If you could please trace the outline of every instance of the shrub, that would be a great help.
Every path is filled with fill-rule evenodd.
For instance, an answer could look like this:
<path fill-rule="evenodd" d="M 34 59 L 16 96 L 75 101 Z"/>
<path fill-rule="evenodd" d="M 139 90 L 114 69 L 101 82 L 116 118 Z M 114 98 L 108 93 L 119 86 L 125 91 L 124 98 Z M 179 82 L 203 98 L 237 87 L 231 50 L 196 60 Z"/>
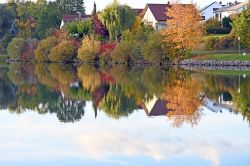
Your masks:
<path fill-rule="evenodd" d="M 8 45 L 7 49 L 8 55 L 14 58 L 19 59 L 20 59 L 20 57 L 25 48 L 26 43 L 24 39 L 22 38 L 13 38 L 11 42 Z"/>
<path fill-rule="evenodd" d="M 140 50 L 140 46 L 134 42 L 132 41 L 123 41 L 119 43 L 118 43 L 111 55 L 112 60 L 113 60 L 117 62 L 128 62 L 137 60 L 142 59 Z"/>
<path fill-rule="evenodd" d="M 229 34 L 231 32 L 231 28 L 209 28 L 206 30 L 208 34 Z"/>
<path fill-rule="evenodd" d="M 225 28 L 230 28 L 231 30 L 232 26 L 232 21 L 230 17 L 224 17 L 222 20 L 222 26 Z"/>
<path fill-rule="evenodd" d="M 72 42 L 70 41 L 63 40 L 63 41 L 56 46 L 51 49 L 49 56 L 49 60 L 52 61 L 60 61 L 67 62 L 73 60 L 75 52 L 75 49 Z"/>
<path fill-rule="evenodd" d="M 128 29 L 129 30 L 125 30 L 122 34 L 122 40 L 126 41 L 130 41 L 133 40 L 133 36 L 132 32 Z"/>
<path fill-rule="evenodd" d="M 217 37 L 210 36 L 206 38 L 205 43 L 206 47 L 208 50 L 212 50 L 216 48 L 215 47 L 219 41 L 220 39 L 221 38 Z"/>
<path fill-rule="evenodd" d="M 221 28 L 219 27 L 221 27 L 221 23 L 215 18 L 210 18 L 212 19 L 208 19 L 205 24 L 207 29 Z"/>
<path fill-rule="evenodd" d="M 163 42 L 163 37 L 159 32 L 155 32 L 150 34 L 148 40 L 142 48 L 142 53 L 145 60 L 152 62 L 161 61 L 165 59 L 166 55 L 166 50 L 165 46 Z"/>
<path fill-rule="evenodd" d="M 84 38 L 82 42 L 82 46 L 78 49 L 78 59 L 85 61 L 93 61 L 97 59 L 99 51 L 100 51 L 100 42 L 89 38 L 90 37 L 85 37 L 87 38 Z"/>
<path fill-rule="evenodd" d="M 28 61 L 33 60 L 35 56 L 34 55 L 34 51 L 37 47 L 38 43 L 38 40 L 36 39 L 27 39 L 25 43 L 27 44 L 25 44 L 25 48 L 24 50 L 20 56 L 20 59 L 24 61 Z"/>
<path fill-rule="evenodd" d="M 227 36 L 220 38 L 219 42 L 216 43 L 214 47 L 218 49 L 224 49 L 231 48 L 235 46 L 235 42 L 236 42 L 234 37 L 230 35 L 227 35 Z"/>
<path fill-rule="evenodd" d="M 39 61 L 48 61 L 49 59 L 49 57 L 48 57 L 52 48 L 56 46 L 58 42 L 58 39 L 55 37 L 48 37 L 48 38 L 41 41 L 40 42 L 37 48 L 34 53 L 35 53 L 35 59 Z"/>

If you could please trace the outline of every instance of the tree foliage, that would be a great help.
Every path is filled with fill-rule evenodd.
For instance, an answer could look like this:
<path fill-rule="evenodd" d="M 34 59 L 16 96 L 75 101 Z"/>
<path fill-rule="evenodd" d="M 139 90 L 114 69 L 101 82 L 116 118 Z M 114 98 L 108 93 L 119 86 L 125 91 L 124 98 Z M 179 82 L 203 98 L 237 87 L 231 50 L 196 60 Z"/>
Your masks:
<path fill-rule="evenodd" d="M 250 47 L 250 27 L 249 29 L 250 25 L 250 8 L 246 9 L 248 10 L 242 12 L 238 18 L 237 17 L 233 23 L 233 30 L 236 34 L 237 36 L 241 38 L 241 41 L 246 45 L 244 46 Z"/>
<path fill-rule="evenodd" d="M 214 28 L 220 28 L 221 26 L 220 20 L 219 22 L 218 19 L 214 18 L 211 18 L 209 19 L 205 22 L 205 25 L 207 29 Z"/>
<path fill-rule="evenodd" d="M 50 61 L 69 61 L 73 60 L 73 58 L 75 54 L 75 49 L 72 42 L 71 41 L 67 41 L 65 40 L 63 41 L 56 46 L 51 49 L 49 56 Z"/>
<path fill-rule="evenodd" d="M 22 38 L 13 38 L 13 39 L 8 45 L 7 52 L 8 50 L 8 55 L 14 58 L 19 59 L 20 59 L 21 55 L 23 52 L 25 48 L 26 43 L 24 39 Z"/>
<path fill-rule="evenodd" d="M 163 36 L 158 32 L 154 32 L 150 34 L 148 40 L 144 45 L 142 48 L 142 52 L 144 59 L 148 61 L 155 62 L 160 61 L 160 62 L 166 59 L 167 53 L 167 48 L 165 47 L 165 43 L 163 41 Z"/>
<path fill-rule="evenodd" d="M 49 59 L 49 57 L 48 57 L 52 48 L 56 46 L 58 44 L 58 40 L 57 38 L 53 36 L 54 37 L 49 37 L 41 41 L 40 42 L 38 46 L 35 51 L 35 59 L 39 61 L 48 61 Z"/>
<path fill-rule="evenodd" d="M 93 61 L 97 59 L 98 54 L 100 50 L 100 42 L 94 40 L 88 37 L 85 37 L 82 42 L 82 46 L 78 49 L 78 59 L 80 59 L 84 61 Z"/>
<path fill-rule="evenodd" d="M 198 10 L 192 5 L 188 5 L 176 4 L 169 8 L 166 13 L 169 18 L 172 18 L 167 20 L 167 24 L 168 28 L 164 31 L 165 38 L 164 40 L 170 49 L 174 52 L 178 51 L 180 53 L 174 53 L 172 58 L 182 55 L 183 56 L 188 55 L 191 50 L 202 41 L 202 37 L 204 32 L 202 23 L 201 22 L 201 17 Z"/>
<path fill-rule="evenodd" d="M 103 23 L 107 28 L 109 32 L 109 36 L 111 41 L 118 40 L 118 37 L 122 32 L 123 31 L 129 28 L 131 28 L 134 23 L 135 18 L 135 14 L 134 12 L 129 6 L 125 5 L 121 5 L 116 1 L 113 2 L 113 3 L 109 5 L 104 9 L 100 15 L 100 18 Z"/>

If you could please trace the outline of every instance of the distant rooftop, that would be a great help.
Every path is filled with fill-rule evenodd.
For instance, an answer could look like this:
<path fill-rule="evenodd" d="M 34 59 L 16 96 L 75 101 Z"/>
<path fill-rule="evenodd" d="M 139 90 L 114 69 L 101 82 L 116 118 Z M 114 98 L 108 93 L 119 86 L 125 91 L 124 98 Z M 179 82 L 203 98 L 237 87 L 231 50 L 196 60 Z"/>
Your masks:
<path fill-rule="evenodd" d="M 243 7 L 248 5 L 250 3 L 248 2 L 241 2 L 235 5 L 223 7 L 215 11 L 218 12 L 233 11 L 237 10 Z"/>

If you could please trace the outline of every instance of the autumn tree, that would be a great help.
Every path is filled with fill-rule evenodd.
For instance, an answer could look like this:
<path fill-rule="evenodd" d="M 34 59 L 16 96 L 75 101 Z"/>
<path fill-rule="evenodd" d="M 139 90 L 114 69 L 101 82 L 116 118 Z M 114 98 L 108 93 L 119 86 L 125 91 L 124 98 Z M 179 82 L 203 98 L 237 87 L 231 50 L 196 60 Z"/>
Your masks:
<path fill-rule="evenodd" d="M 58 61 L 56 62 L 61 61 L 65 61 L 63 62 L 71 61 L 74 57 L 75 53 L 75 49 L 72 42 L 71 41 L 67 41 L 65 40 L 63 41 L 56 46 L 51 49 L 49 56 L 50 61 L 55 61 L 53 62 Z"/>
<path fill-rule="evenodd" d="M 131 31 L 133 32 L 131 33 L 135 33 L 134 34 L 139 31 L 140 28 L 142 23 L 142 18 L 140 16 L 136 16 L 134 24 Z"/>
<path fill-rule="evenodd" d="M 85 61 L 92 61 L 96 60 L 97 57 L 100 49 L 100 42 L 94 40 L 89 38 L 90 37 L 85 37 L 87 38 L 84 38 L 82 42 L 82 46 L 78 49 L 78 56 L 77 54 L 78 59 Z"/>
<path fill-rule="evenodd" d="M 181 58 L 178 56 L 187 56 L 193 48 L 201 42 L 204 30 L 201 20 L 202 20 L 198 10 L 196 9 L 194 5 L 173 4 L 170 8 L 167 8 L 167 10 L 166 14 L 170 19 L 167 20 L 167 24 L 168 28 L 163 32 L 165 36 L 164 40 L 169 48 L 170 49 L 172 50 L 172 55 L 170 55 L 170 59 Z"/>
<path fill-rule="evenodd" d="M 47 38 L 41 41 L 40 42 L 34 53 L 35 53 L 35 59 L 39 61 L 48 61 L 49 59 L 48 55 L 50 54 L 50 50 L 58 44 L 58 39 L 56 37 L 52 36 L 52 37 Z"/>

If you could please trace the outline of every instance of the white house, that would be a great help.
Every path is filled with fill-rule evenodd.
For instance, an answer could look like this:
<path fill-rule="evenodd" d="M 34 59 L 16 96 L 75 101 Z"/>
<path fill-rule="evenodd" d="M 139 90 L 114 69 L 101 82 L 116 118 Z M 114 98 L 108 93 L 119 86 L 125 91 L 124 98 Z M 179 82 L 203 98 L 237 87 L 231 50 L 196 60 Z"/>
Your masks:
<path fill-rule="evenodd" d="M 234 5 L 223 7 L 219 9 L 214 12 L 214 17 L 218 19 L 218 21 L 222 21 L 224 17 L 229 17 L 229 16 L 234 14 L 238 14 L 247 9 L 249 5 L 249 2 L 247 1 L 245 2 L 235 3 Z"/>
<path fill-rule="evenodd" d="M 214 17 L 214 12 L 222 7 L 223 7 L 221 3 L 215 1 L 215 2 L 212 3 L 204 7 L 200 10 L 201 15 L 204 21 L 208 21 L 207 20 Z"/>
<path fill-rule="evenodd" d="M 166 15 L 166 9 L 171 5 L 167 4 L 147 4 L 144 9 L 141 15 L 142 19 L 143 22 L 148 25 L 152 26 L 154 29 L 159 30 L 166 28 L 166 22 L 168 18 Z"/>

